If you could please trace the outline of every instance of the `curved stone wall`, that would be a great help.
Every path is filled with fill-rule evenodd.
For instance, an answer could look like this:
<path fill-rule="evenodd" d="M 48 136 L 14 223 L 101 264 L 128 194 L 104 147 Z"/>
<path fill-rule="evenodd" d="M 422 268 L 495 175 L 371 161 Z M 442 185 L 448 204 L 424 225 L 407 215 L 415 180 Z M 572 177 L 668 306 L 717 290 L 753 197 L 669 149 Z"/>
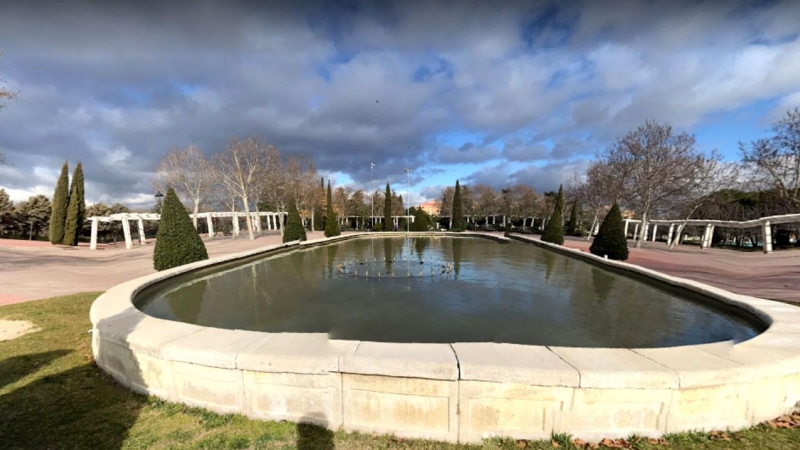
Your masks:
<path fill-rule="evenodd" d="M 136 309 L 131 301 L 142 288 L 174 275 L 220 263 L 276 251 L 360 237 L 353 233 L 333 239 L 287 244 L 191 264 L 126 282 L 107 291 L 92 305 L 93 350 L 98 366 L 135 391 L 224 413 L 241 413 L 253 418 L 310 422 L 336 429 L 384 433 L 457 442 L 476 442 L 485 437 L 504 436 L 522 439 L 547 439 L 552 432 L 566 432 L 585 440 L 625 437 L 633 433 L 650 437 L 685 430 L 742 428 L 790 412 L 800 398 L 800 307 L 731 293 L 710 286 L 558 246 L 557 250 L 703 293 L 711 298 L 745 309 L 771 325 L 763 334 L 735 346 L 730 342 L 694 346 L 646 349 L 570 348 L 487 343 L 411 344 L 329 340 L 326 334 L 273 333 L 218 329 L 153 318 Z"/>

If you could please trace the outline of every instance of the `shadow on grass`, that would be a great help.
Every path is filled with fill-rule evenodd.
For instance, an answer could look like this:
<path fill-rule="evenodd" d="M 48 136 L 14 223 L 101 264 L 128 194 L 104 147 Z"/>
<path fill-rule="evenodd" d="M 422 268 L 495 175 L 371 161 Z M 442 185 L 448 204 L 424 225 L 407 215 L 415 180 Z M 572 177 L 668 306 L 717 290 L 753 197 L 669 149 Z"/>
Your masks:
<path fill-rule="evenodd" d="M 316 425 L 310 422 L 320 422 L 318 417 L 307 416 L 300 419 L 300 422 L 296 424 L 297 432 L 296 450 L 334 450 L 333 432 L 322 426 Z"/>
<path fill-rule="evenodd" d="M 2 448 L 92 448 L 117 449 L 121 447 L 147 398 L 123 391 L 106 375 L 93 365 L 87 363 L 56 374 L 43 377 L 0 397 L 0 442 L 5 443 Z"/>
<path fill-rule="evenodd" d="M 65 349 L 42 352 L 43 353 L 21 355 L 5 359 L 0 362 L 0 388 L 7 386 L 37 371 L 43 367 L 48 365 L 53 361 L 72 352 Z"/>

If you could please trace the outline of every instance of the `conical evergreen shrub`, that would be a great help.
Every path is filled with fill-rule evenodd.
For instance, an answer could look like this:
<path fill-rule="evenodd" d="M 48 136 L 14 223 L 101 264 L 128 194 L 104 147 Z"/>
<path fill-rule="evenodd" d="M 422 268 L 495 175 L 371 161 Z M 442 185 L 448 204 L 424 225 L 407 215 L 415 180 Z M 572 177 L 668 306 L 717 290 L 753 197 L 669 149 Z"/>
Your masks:
<path fill-rule="evenodd" d="M 332 201 L 332 196 L 330 182 L 328 182 L 327 195 L 327 214 L 324 233 L 326 237 L 331 237 L 340 235 L 341 233 L 336 214 L 333 208 Z"/>
<path fill-rule="evenodd" d="M 76 246 L 83 226 L 86 208 L 85 204 L 84 179 L 82 168 L 80 161 L 77 165 L 73 175 L 66 220 L 63 244 L 67 245 Z"/>
<path fill-rule="evenodd" d="M 65 227 L 69 202 L 69 186 L 68 163 L 65 161 L 56 185 L 51 206 L 51 213 L 49 227 L 49 239 L 52 244 L 60 244 L 64 241 Z"/>
<path fill-rule="evenodd" d="M 306 233 L 295 202 L 291 200 L 289 207 L 287 220 L 283 238 L 283 243 L 299 240 L 304 242 L 307 238 Z"/>
<path fill-rule="evenodd" d="M 452 216 L 453 214 L 452 223 L 452 227 L 451 231 L 461 232 L 466 229 L 466 225 L 463 212 L 463 208 L 461 194 L 461 190 L 459 180 L 456 181 L 454 196 L 453 195 Z"/>
<path fill-rule="evenodd" d="M 384 204 L 384 214 L 383 231 L 394 231 L 393 225 L 392 214 L 392 196 L 389 183 L 387 183 L 386 188 Z"/>
<path fill-rule="evenodd" d="M 208 259 L 207 251 L 185 208 L 172 188 L 169 188 L 163 202 L 160 222 L 153 256 L 154 268 L 158 271 L 164 270 L 194 262 Z"/>
<path fill-rule="evenodd" d="M 542 241 L 560 245 L 564 244 L 563 209 L 564 202 L 563 197 L 563 187 L 560 186 L 556 200 L 554 211 L 550 219 L 546 225 L 541 237 Z"/>
<path fill-rule="evenodd" d="M 322 199 L 325 194 L 324 181 L 321 177 L 321 182 L 320 195 L 317 202 L 315 202 L 313 213 L 313 220 L 314 224 L 313 227 L 315 231 L 324 231 L 324 217 L 322 207 L 319 203 Z"/>
<path fill-rule="evenodd" d="M 603 221 L 595 238 L 590 248 L 590 252 L 595 255 L 602 257 L 606 256 L 610 259 L 617 260 L 627 260 L 629 255 L 626 237 L 624 233 L 624 225 L 619 206 L 615 203 Z"/>
<path fill-rule="evenodd" d="M 577 234 L 578 218 L 578 203 L 576 199 L 573 203 L 569 220 L 568 219 L 566 231 L 567 235 L 574 236 Z"/>

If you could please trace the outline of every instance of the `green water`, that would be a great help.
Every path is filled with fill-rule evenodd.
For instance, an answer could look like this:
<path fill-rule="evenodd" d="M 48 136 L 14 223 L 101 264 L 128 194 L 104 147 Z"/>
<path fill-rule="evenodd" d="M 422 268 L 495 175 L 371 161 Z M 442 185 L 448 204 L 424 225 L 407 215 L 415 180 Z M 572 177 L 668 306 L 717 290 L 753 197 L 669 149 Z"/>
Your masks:
<path fill-rule="evenodd" d="M 138 296 L 135 303 L 145 312 L 157 317 L 214 327 L 279 332 L 325 332 L 335 339 L 395 342 L 500 342 L 541 345 L 597 347 L 662 347 L 748 339 L 761 332 L 761 325 L 752 319 L 719 310 L 714 304 L 687 294 L 621 275 L 579 260 L 520 242 L 504 244 L 477 238 L 376 238 L 350 240 L 337 244 L 286 253 L 181 277 L 148 289 Z"/>

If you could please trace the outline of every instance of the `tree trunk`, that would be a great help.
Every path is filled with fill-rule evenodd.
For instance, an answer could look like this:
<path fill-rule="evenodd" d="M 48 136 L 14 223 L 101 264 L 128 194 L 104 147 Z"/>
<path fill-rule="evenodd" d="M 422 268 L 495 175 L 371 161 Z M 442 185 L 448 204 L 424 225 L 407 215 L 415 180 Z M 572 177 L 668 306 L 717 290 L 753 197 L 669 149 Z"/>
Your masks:
<path fill-rule="evenodd" d="M 594 231 L 596 224 L 598 220 L 598 214 L 599 213 L 595 212 L 591 227 L 589 230 L 586 240 L 590 240 Z"/>
<path fill-rule="evenodd" d="M 250 241 L 255 239 L 253 228 L 252 218 L 250 213 L 248 201 L 248 197 L 246 195 L 241 197 L 243 204 L 243 211 L 245 214 L 246 222 L 248 230 Z"/>
<path fill-rule="evenodd" d="M 643 243 L 647 238 L 647 212 L 643 213 L 639 234 L 639 238 L 636 243 L 635 248 L 641 248 Z"/>
<path fill-rule="evenodd" d="M 193 224 L 196 230 L 198 227 L 198 220 L 197 216 L 199 212 L 199 205 L 200 199 L 196 197 L 192 199 L 194 204 L 193 209 L 194 215 L 192 221 L 193 219 Z"/>

